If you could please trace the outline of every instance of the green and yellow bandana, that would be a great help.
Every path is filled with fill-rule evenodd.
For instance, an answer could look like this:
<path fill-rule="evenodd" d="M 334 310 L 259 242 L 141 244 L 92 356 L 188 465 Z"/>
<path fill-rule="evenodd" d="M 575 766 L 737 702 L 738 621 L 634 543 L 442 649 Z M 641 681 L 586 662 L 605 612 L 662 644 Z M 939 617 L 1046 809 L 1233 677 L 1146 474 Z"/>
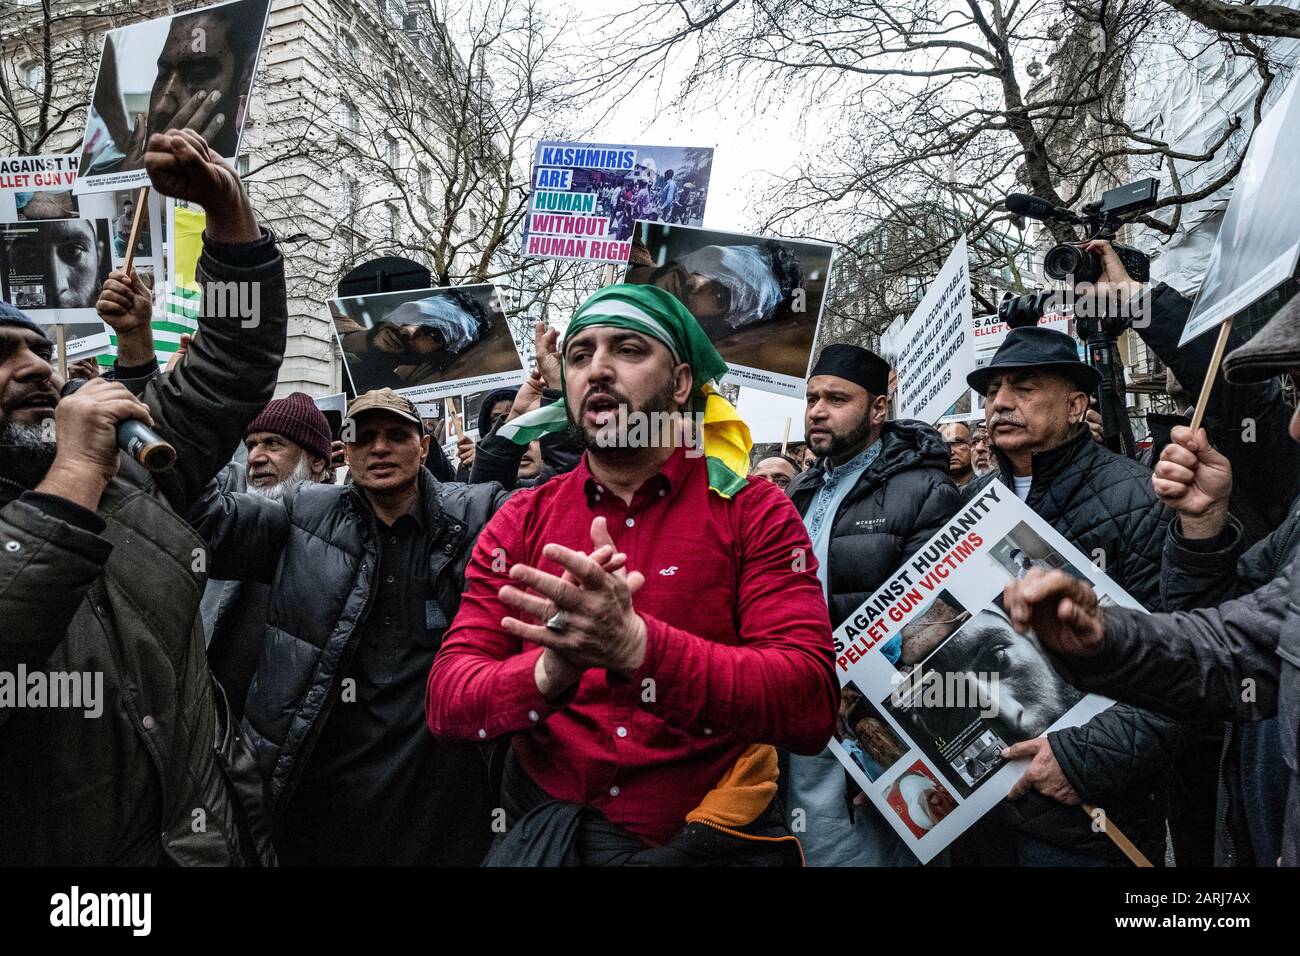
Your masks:
<path fill-rule="evenodd" d="M 661 342 L 671 351 L 675 362 L 686 362 L 692 370 L 695 389 L 691 412 L 703 412 L 703 448 L 708 467 L 709 487 L 723 498 L 730 498 L 745 485 L 752 442 L 748 427 L 737 415 L 735 408 L 713 387 L 725 374 L 728 367 L 694 317 L 676 297 L 654 285 L 618 284 L 601 288 L 579 307 L 565 333 L 566 339 L 589 327 L 603 326 L 630 329 Z M 497 433 L 520 445 L 567 427 L 567 410 L 562 400 L 533 411 L 501 426 Z"/>

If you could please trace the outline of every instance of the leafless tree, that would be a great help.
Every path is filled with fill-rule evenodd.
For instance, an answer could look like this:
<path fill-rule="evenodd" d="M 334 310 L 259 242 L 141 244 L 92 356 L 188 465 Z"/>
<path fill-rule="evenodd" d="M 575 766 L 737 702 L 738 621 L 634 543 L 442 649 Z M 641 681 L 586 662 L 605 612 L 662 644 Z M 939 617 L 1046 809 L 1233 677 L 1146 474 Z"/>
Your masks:
<path fill-rule="evenodd" d="M 548 18 L 539 0 L 434 0 L 431 17 L 401 33 L 358 38 L 346 28 L 339 34 L 337 54 L 325 75 L 335 99 L 310 117 L 296 117 L 298 131 L 285 148 L 308 144 L 311 163 L 322 182 L 342 181 L 327 229 L 352 252 L 326 279 L 332 282 L 357 261 L 380 255 L 402 255 L 428 266 L 435 286 L 493 281 L 507 293 L 507 313 L 515 317 L 537 314 L 553 285 L 578 267 L 562 263 L 542 263 L 519 256 L 519 238 L 530 190 L 526 144 L 539 135 L 561 137 L 569 132 L 567 99 L 560 94 L 563 65 L 551 55 L 562 25 Z"/>
<path fill-rule="evenodd" d="M 96 28 L 108 22 L 102 12 L 88 13 L 82 10 L 58 9 L 68 5 L 42 0 L 38 3 L 7 10 L 0 22 L 0 155 L 34 155 L 50 151 L 52 141 L 61 134 L 81 128 L 100 52 L 100 39 Z"/>
<path fill-rule="evenodd" d="M 1163 0 L 1171 7 L 1208 29 L 1225 33 L 1275 37 L 1300 37 L 1300 10 L 1275 4 L 1232 3 L 1221 0 Z"/>
<path fill-rule="evenodd" d="M 1157 0 L 875 0 L 849 4 L 821 0 L 657 0 L 608 21 L 609 54 L 593 82 L 612 88 L 687 62 L 690 68 L 676 96 L 679 102 L 731 96 L 737 88 L 760 91 L 758 108 L 795 97 L 820 119 L 803 130 L 816 144 L 808 160 L 767 188 L 767 227 L 791 236 L 810 232 L 842 243 L 841 265 L 860 288 L 875 289 L 866 308 L 837 303 L 872 332 L 890 321 L 915 293 L 912 280 L 933 277 L 957 234 L 967 234 L 976 289 L 1013 282 L 1026 245 L 1003 200 L 1008 189 L 1030 193 L 1058 207 L 1076 208 L 1108 186 L 1164 168 L 1172 172 L 1173 187 L 1139 222 L 1165 236 L 1177 231 L 1183 205 L 1212 195 L 1233 180 L 1249 139 L 1241 117 L 1228 118 L 1209 149 L 1192 155 L 1125 123 L 1126 86 L 1158 37 L 1192 56 L 1209 44 L 1221 44 L 1229 57 L 1245 57 L 1260 74 L 1255 119 L 1278 69 L 1267 48 L 1247 38 L 1209 34 Z M 1072 226 L 1052 222 L 1048 230 L 1057 242 L 1081 238 Z M 1182 186 L 1201 165 L 1220 171 L 1189 189 Z"/>

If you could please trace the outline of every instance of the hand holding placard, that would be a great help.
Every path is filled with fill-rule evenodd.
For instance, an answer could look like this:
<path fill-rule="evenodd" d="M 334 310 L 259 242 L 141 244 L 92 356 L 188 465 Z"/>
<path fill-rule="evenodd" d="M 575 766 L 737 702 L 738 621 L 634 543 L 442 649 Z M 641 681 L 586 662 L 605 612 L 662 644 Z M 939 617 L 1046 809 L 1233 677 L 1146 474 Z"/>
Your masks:
<path fill-rule="evenodd" d="M 145 158 L 145 166 L 154 188 L 163 195 L 185 200 L 202 206 L 206 214 L 206 235 L 215 240 L 233 244 L 255 242 L 261 235 L 250 204 L 236 172 L 211 150 L 205 140 L 193 130 L 184 129 L 151 136 Z"/>

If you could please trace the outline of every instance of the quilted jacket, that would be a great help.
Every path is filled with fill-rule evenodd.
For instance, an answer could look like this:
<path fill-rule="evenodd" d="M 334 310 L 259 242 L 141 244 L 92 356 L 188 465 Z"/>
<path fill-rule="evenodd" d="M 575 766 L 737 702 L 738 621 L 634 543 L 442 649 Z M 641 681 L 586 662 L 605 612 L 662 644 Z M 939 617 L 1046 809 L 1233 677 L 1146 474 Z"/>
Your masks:
<path fill-rule="evenodd" d="M 1033 480 L 1025 503 L 1149 610 L 1160 611 L 1162 549 L 1173 514 L 1160 503 L 1152 490 L 1150 470 L 1095 443 L 1086 427 L 1082 426 L 1062 445 L 1032 456 Z M 1156 864 L 1164 858 L 1166 789 L 1168 773 L 1182 744 L 1182 730 L 1176 721 L 1130 705 L 1118 703 L 1081 726 L 1049 733 L 1048 740 L 1064 774 L 1083 802 L 1097 806 Z M 1003 823 L 1051 844 L 1117 861 L 1123 859 L 1105 834 L 1093 831 L 1092 820 L 1080 810 L 1033 792 L 1017 801 L 1004 801 L 997 810 Z M 995 477 L 1013 487 L 1011 463 L 995 449 L 999 469 L 967 486 L 967 501 Z"/>
<path fill-rule="evenodd" d="M 159 434 L 178 449 L 176 468 L 165 474 L 151 475 L 125 455 L 93 514 L 59 498 L 49 502 L 0 476 L 0 671 L 83 673 L 102 675 L 101 716 L 88 720 L 78 708 L 0 709 L 0 865 L 241 865 L 272 861 L 262 809 L 263 787 L 252 756 L 228 719 L 224 695 L 207 670 L 198 609 L 203 586 L 202 543 L 181 516 L 230 456 L 249 423 L 271 398 L 284 351 L 288 319 L 282 259 L 269 232 L 257 243 L 233 246 L 206 241 L 196 270 L 200 284 L 248 282 L 260 284 L 260 320 L 250 325 L 231 317 L 205 314 L 185 360 L 173 370 L 137 383 Z"/>

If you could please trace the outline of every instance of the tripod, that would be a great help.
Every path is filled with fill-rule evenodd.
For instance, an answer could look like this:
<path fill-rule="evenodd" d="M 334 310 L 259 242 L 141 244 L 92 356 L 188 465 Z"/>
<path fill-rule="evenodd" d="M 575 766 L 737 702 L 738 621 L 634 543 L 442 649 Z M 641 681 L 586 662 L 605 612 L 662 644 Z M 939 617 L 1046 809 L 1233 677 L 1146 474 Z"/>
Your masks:
<path fill-rule="evenodd" d="M 1130 458 L 1136 458 L 1136 445 L 1124 400 L 1124 387 L 1122 367 L 1118 357 L 1117 340 L 1127 326 L 1127 320 L 1105 316 L 1097 318 L 1076 316 L 1076 332 L 1084 342 L 1087 362 L 1101 374 L 1098 396 L 1103 428 L 1103 443 L 1111 450 Z"/>

